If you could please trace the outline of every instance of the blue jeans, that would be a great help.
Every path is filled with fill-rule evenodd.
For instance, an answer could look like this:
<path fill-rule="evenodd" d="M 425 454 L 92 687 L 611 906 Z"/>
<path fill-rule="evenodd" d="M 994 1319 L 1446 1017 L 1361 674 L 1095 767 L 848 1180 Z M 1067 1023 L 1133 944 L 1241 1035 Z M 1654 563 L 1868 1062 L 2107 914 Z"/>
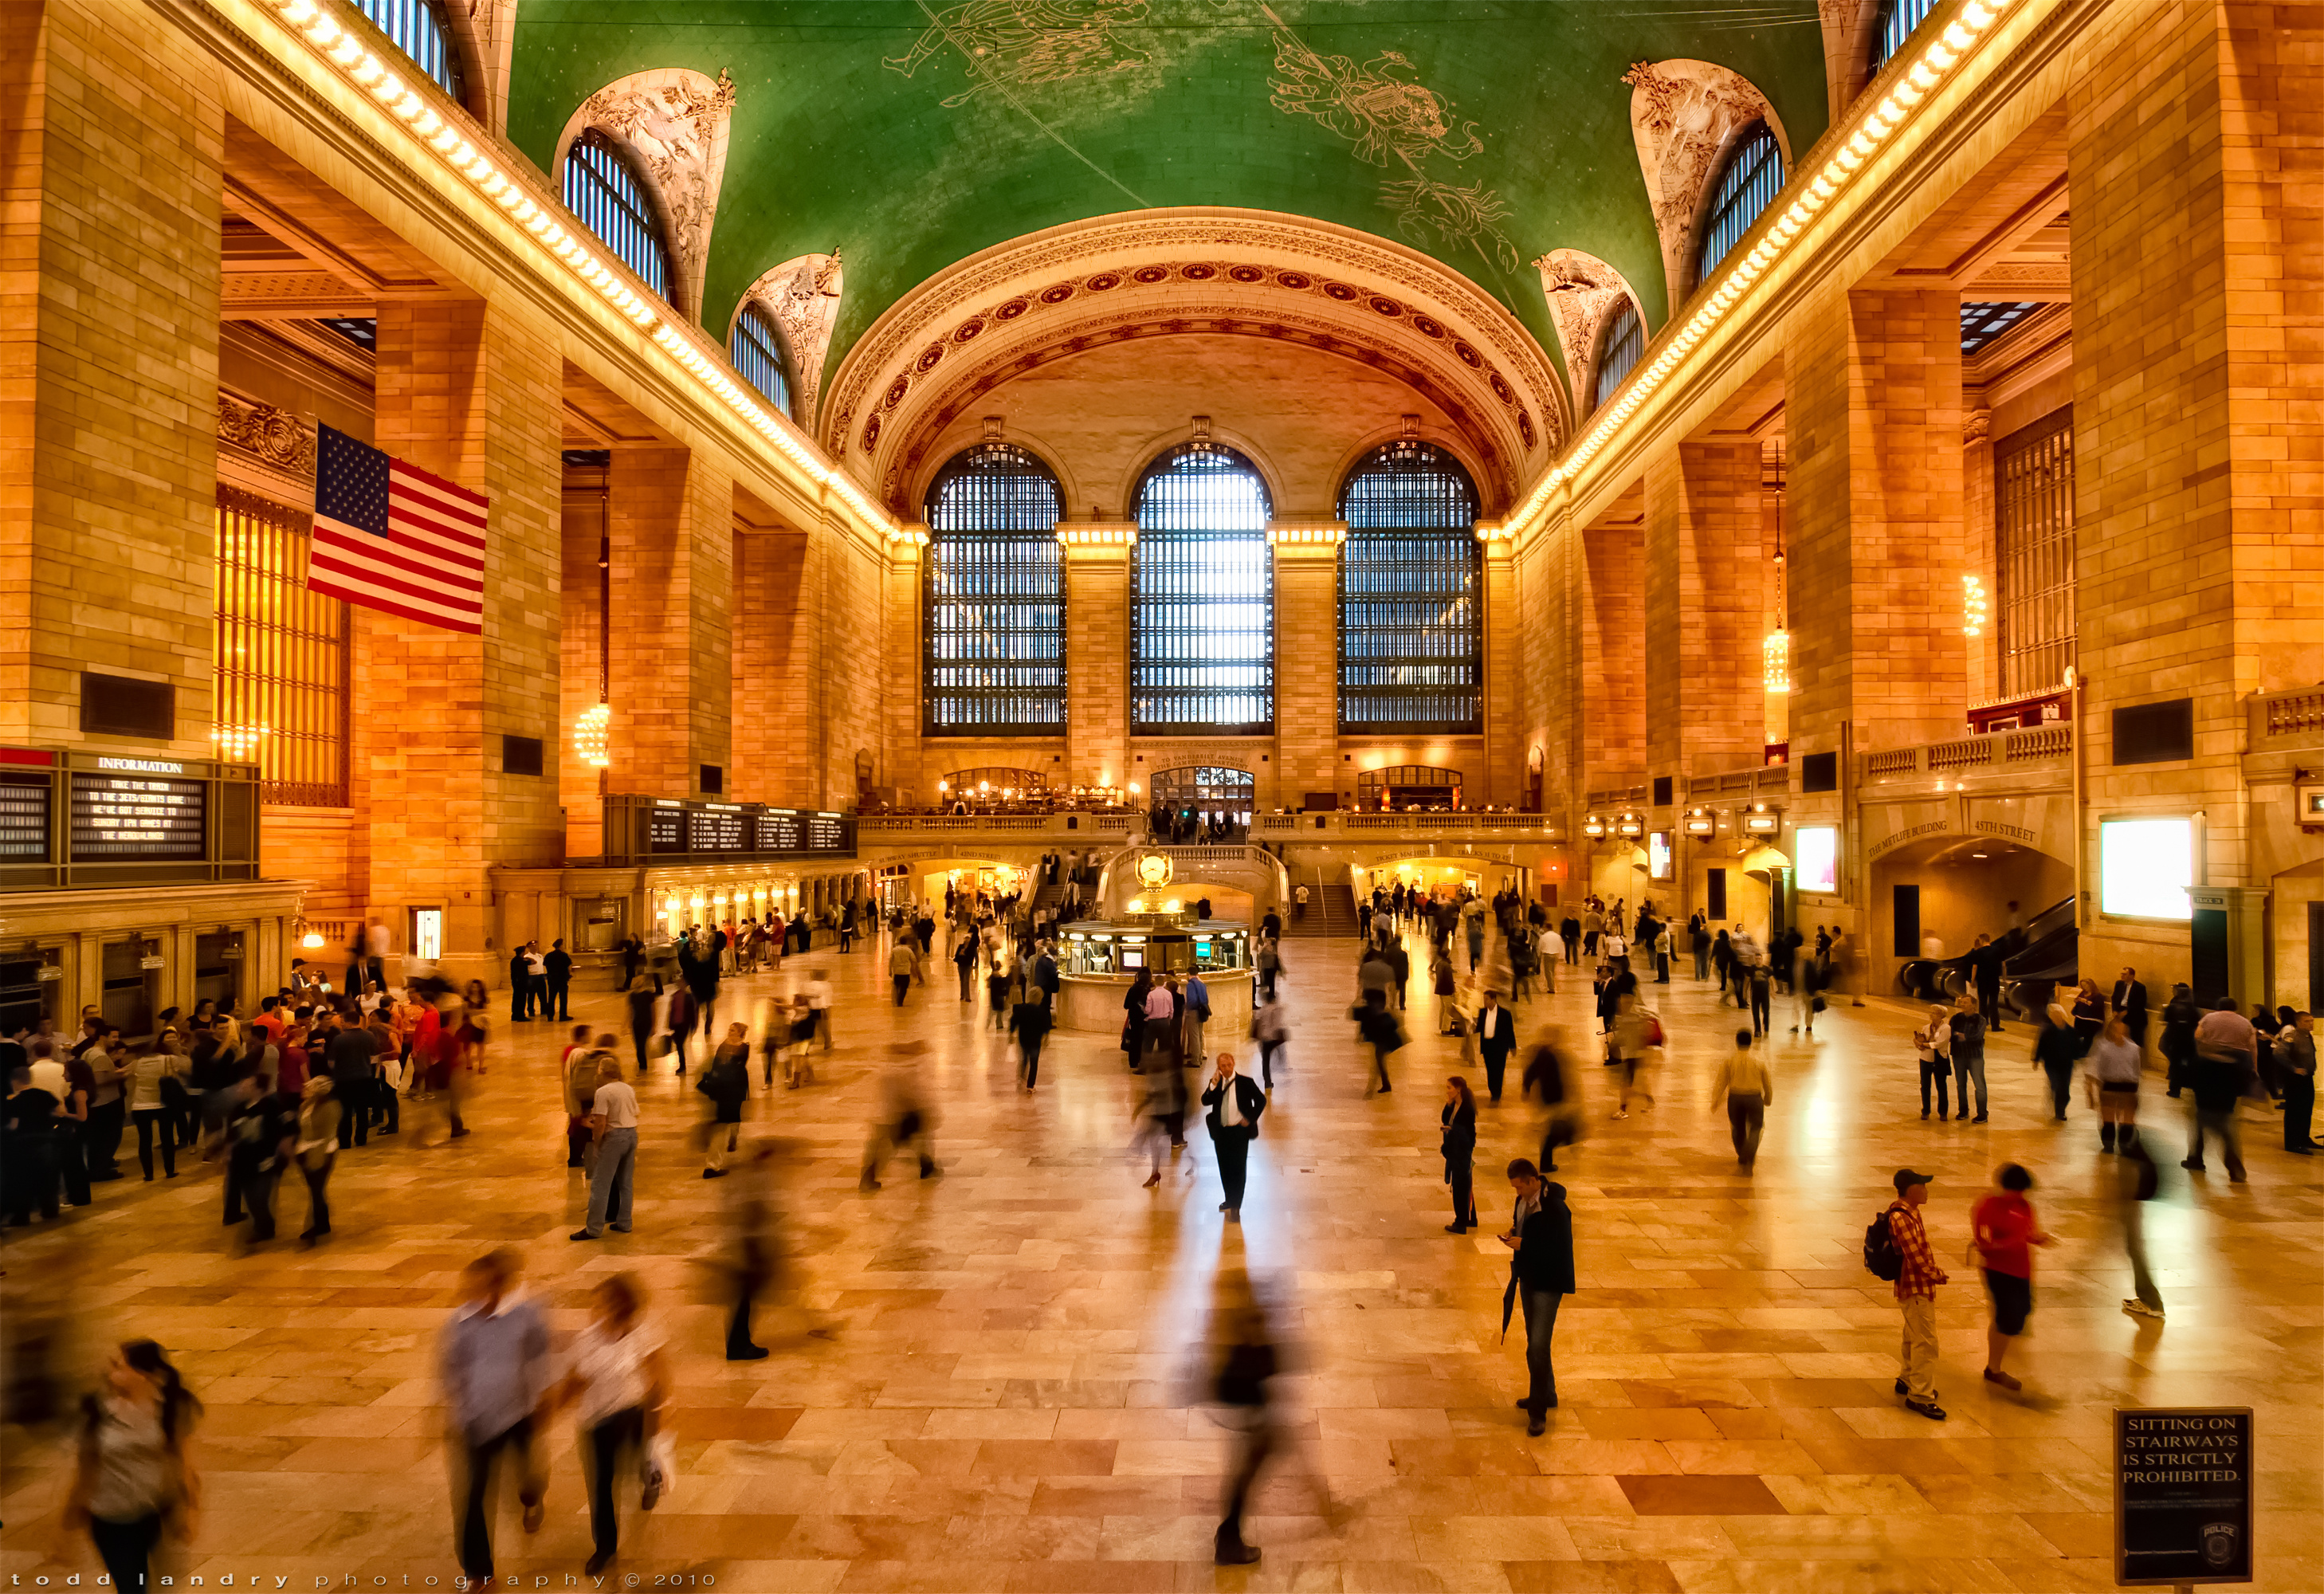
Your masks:
<path fill-rule="evenodd" d="M 1532 1291 L 1520 1285 L 1519 1301 L 1524 1315 L 1527 1339 L 1526 1359 L 1529 1376 L 1529 1389 L 1526 1404 L 1529 1412 L 1538 1415 L 1557 1401 L 1551 1350 L 1555 1321 L 1563 1295 L 1554 1290 Z"/>
<path fill-rule="evenodd" d="M 638 1136 L 634 1128 L 607 1129 L 597 1148 L 596 1161 L 590 1174 L 590 1198 L 586 1230 L 594 1236 L 603 1233 L 608 1226 L 622 1233 L 631 1230 L 633 1177 Z"/>
<path fill-rule="evenodd" d="M 1987 1097 L 1984 1056 L 1981 1049 L 1969 1053 L 1956 1046 L 1953 1063 L 1957 1089 L 1956 1108 L 1962 1112 L 1969 1111 L 1971 1081 L 1975 1086 L 1975 1109 L 1978 1118 L 1987 1117 Z"/>

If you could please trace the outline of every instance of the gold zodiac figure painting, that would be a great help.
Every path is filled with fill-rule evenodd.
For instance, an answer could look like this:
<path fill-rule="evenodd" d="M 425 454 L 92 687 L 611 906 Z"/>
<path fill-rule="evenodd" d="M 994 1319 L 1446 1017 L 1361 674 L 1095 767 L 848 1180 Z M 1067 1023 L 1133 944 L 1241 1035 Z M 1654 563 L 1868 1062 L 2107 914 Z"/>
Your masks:
<path fill-rule="evenodd" d="M 883 59 L 883 65 L 909 78 L 927 59 L 950 48 L 963 56 L 971 85 L 941 102 L 947 109 L 964 105 L 988 88 L 1011 89 L 1120 70 L 1148 61 L 1147 53 L 1120 38 L 1120 30 L 1143 23 L 1149 0 L 964 0 L 940 12 L 905 56 Z"/>

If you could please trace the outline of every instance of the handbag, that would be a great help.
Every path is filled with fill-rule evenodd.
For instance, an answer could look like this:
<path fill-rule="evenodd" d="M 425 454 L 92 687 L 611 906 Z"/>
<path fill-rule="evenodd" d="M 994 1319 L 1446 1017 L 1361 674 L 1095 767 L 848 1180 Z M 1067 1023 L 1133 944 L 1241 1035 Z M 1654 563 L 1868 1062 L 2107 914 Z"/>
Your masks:
<path fill-rule="evenodd" d="M 1817 995 L 1812 999 L 1811 1008 L 1812 1013 L 1821 1014 L 1827 1010 L 1827 1004 L 1823 997 Z"/>
<path fill-rule="evenodd" d="M 673 1493 L 676 1471 L 675 1435 L 668 1427 L 657 1431 L 648 1442 L 645 1470 L 648 1481 L 665 1497 Z"/>

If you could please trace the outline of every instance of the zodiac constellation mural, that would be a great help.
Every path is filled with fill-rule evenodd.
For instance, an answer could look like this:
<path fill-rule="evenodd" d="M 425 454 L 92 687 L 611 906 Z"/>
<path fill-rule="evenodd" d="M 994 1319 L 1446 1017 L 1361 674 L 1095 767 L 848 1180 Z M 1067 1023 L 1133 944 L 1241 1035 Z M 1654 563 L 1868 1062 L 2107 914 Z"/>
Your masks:
<path fill-rule="evenodd" d="M 1516 269 L 1518 253 L 1501 229 L 1510 212 L 1498 195 L 1481 184 L 1456 185 L 1434 177 L 1426 167 L 1431 160 L 1462 161 L 1484 148 L 1473 122 L 1455 122 L 1452 106 L 1443 96 L 1417 81 L 1417 71 L 1404 53 L 1388 51 L 1359 67 L 1350 56 L 1320 54 L 1297 37 L 1270 6 L 1259 6 L 1274 31 L 1276 75 L 1269 79 L 1273 106 L 1287 114 L 1309 115 L 1351 143 L 1357 157 L 1378 166 L 1403 165 L 1411 176 L 1382 184 L 1381 203 L 1397 215 L 1399 229 L 1416 243 L 1436 242 L 1448 248 L 1472 247 L 1506 270 Z"/>
<path fill-rule="evenodd" d="M 1369 164 L 1404 170 L 1381 185 L 1379 202 L 1397 216 L 1398 229 L 1416 244 L 1454 251 L 1471 247 L 1502 270 L 1516 270 L 1519 253 L 1503 230 L 1511 212 L 1499 194 L 1480 182 L 1459 184 L 1437 174 L 1436 162 L 1462 162 L 1485 148 L 1474 123 L 1457 119 L 1452 101 L 1423 83 L 1412 60 L 1399 51 L 1387 51 L 1360 64 L 1350 56 L 1319 52 L 1304 42 L 1269 4 L 1257 5 L 1275 47 L 1274 70 L 1268 81 L 1273 106 L 1287 115 L 1309 116 L 1351 146 L 1353 154 Z M 961 57 L 971 85 L 941 102 L 947 108 L 961 106 L 991 88 L 1014 103 L 1018 88 L 1115 72 L 1148 62 L 1150 54 L 1123 37 L 1123 31 L 1146 23 L 1150 0 L 965 0 L 936 13 L 906 55 L 884 59 L 883 65 L 909 78 L 934 56 L 954 51 Z M 1211 12 L 1221 16 L 1241 9 L 1241 0 L 1209 0 Z M 1045 134 L 1064 143 L 1058 131 L 1041 122 Z"/>
<path fill-rule="evenodd" d="M 905 56 L 883 59 L 883 65 L 909 78 L 930 58 L 951 48 L 962 55 L 972 86 L 941 101 L 947 109 L 961 106 L 989 88 L 1011 89 L 1120 70 L 1147 62 L 1148 54 L 1120 38 L 1118 30 L 1144 22 L 1149 0 L 964 0 L 939 13 Z"/>

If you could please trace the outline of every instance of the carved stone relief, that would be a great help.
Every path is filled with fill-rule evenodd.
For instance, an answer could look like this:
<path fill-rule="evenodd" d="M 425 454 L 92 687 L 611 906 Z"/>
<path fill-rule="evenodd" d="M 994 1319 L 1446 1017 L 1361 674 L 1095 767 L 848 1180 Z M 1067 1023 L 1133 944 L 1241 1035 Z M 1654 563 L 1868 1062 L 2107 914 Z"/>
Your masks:
<path fill-rule="evenodd" d="M 316 433 L 311 422 L 288 411 L 219 392 L 217 405 L 217 473 L 219 481 L 299 508 L 311 506 L 316 463 Z"/>
<path fill-rule="evenodd" d="M 1578 250 L 1559 249 L 1534 262 L 1540 274 L 1572 394 L 1575 415 L 1587 415 L 1596 379 L 1596 363 L 1602 327 L 1626 299 L 1637 303 L 1637 296 L 1619 272 L 1597 257 Z"/>
<path fill-rule="evenodd" d="M 511 70 L 518 0 L 466 0 L 465 17 L 475 58 L 486 78 L 488 123 L 494 133 L 505 136 Z"/>
<path fill-rule="evenodd" d="M 568 124 L 559 144 L 559 166 L 574 141 L 592 127 L 618 142 L 632 155 L 654 188 L 668 234 L 678 309 L 698 317 L 704 275 L 727 152 L 735 86 L 724 69 L 715 81 L 700 72 L 684 69 L 659 69 L 617 80 L 592 95 Z"/>
<path fill-rule="evenodd" d="M 1747 79 L 1727 68 L 1705 61 L 1680 59 L 1636 64 L 1621 79 L 1633 88 L 1630 110 L 1633 131 L 1660 241 L 1672 315 L 1692 285 L 1692 263 L 1697 220 L 1707 188 L 1734 133 L 1763 119 L 1782 146 L 1787 167 L 1792 154 L 1786 135 L 1766 98 Z"/>
<path fill-rule="evenodd" d="M 844 289 L 842 256 L 835 253 L 802 255 L 770 270 L 751 285 L 741 303 L 758 302 L 780 327 L 790 365 L 794 419 L 804 430 L 814 433 L 825 364 Z"/>

